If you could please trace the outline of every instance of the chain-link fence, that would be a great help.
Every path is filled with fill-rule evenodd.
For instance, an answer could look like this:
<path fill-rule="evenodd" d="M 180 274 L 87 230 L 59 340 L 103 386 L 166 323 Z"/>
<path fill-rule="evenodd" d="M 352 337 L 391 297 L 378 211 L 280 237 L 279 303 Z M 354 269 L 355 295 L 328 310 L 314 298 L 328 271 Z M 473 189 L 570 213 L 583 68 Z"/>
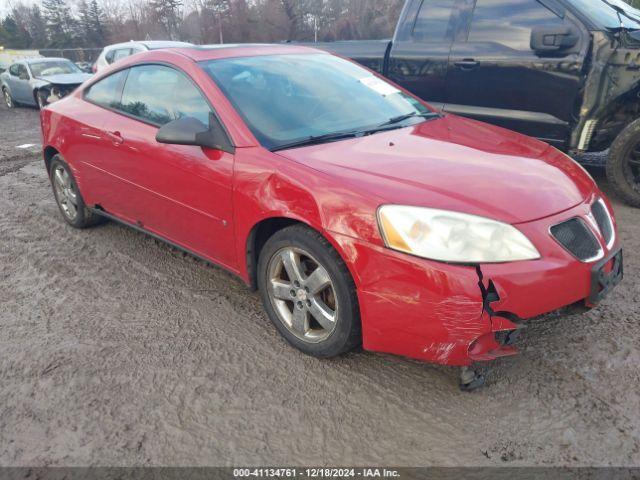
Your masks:
<path fill-rule="evenodd" d="M 40 55 L 47 57 L 61 57 L 66 58 L 74 62 L 86 62 L 91 63 L 95 62 L 102 50 L 101 48 L 72 48 L 70 49 L 43 49 L 39 50 Z"/>

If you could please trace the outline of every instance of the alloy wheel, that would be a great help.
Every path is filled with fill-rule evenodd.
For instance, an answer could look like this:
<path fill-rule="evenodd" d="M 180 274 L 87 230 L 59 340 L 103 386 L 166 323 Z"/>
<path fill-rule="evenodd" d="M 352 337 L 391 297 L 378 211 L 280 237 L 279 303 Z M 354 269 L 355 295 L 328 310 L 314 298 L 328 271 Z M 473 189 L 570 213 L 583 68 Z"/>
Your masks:
<path fill-rule="evenodd" d="M 13 106 L 13 102 L 10 94 L 9 93 L 6 89 L 3 89 L 3 91 L 5 102 L 8 108 L 12 108 Z"/>
<path fill-rule="evenodd" d="M 78 195 L 70 176 L 66 169 L 59 165 L 54 168 L 53 175 L 53 183 L 56 195 L 56 199 L 64 215 L 72 222 L 76 217 L 78 212 Z"/>
<path fill-rule="evenodd" d="M 279 250 L 271 259 L 267 268 L 268 276 L 268 296 L 280 321 L 295 336 L 306 342 L 317 343 L 326 339 L 334 332 L 338 318 L 338 310 L 334 285 L 326 269 L 309 253 L 299 248 L 293 247 L 287 247 Z"/>

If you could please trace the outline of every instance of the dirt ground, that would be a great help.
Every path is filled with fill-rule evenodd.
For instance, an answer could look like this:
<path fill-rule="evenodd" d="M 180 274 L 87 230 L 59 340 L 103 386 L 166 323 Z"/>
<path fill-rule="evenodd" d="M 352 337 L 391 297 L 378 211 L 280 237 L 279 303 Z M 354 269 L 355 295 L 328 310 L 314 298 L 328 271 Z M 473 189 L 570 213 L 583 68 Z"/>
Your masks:
<path fill-rule="evenodd" d="M 358 352 L 333 360 L 316 360 L 293 350 L 280 338 L 263 312 L 257 295 L 250 293 L 238 279 L 144 235 L 112 223 L 81 232 L 65 225 L 55 205 L 37 146 L 20 150 L 15 146 L 40 142 L 37 110 L 20 108 L 10 112 L 0 106 L 0 465 L 346 465 L 570 465 L 640 465 L 640 220 L 640 211 L 615 203 L 626 253 L 626 279 L 598 309 L 583 315 L 532 321 L 520 343 L 521 355 L 494 362 L 487 388 L 469 395 L 458 391 L 456 370 L 389 356 Z"/>

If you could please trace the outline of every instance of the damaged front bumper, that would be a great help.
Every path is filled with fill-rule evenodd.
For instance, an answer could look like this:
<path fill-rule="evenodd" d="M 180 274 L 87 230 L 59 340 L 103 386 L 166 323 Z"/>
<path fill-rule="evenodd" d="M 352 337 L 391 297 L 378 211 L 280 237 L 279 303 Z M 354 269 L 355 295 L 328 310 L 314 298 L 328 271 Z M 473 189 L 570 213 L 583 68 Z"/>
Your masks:
<path fill-rule="evenodd" d="M 417 258 L 345 237 L 337 239 L 342 249 L 350 252 L 356 276 L 361 313 L 364 349 L 396 354 L 421 360 L 450 365 L 467 366 L 477 361 L 485 361 L 518 353 L 513 345 L 526 320 L 566 308 L 591 308 L 616 286 L 622 277 L 622 256 L 617 242 L 606 250 L 604 258 L 597 262 L 586 263 L 578 260 L 556 242 L 549 233 L 549 226 L 574 217 L 588 215 L 592 200 L 556 215 L 517 226 L 536 245 L 542 256 L 538 260 L 471 266 L 451 265 Z"/>
<path fill-rule="evenodd" d="M 70 85 L 66 84 L 62 85 L 55 84 L 51 84 L 44 87 L 43 86 L 40 90 L 44 92 L 44 99 L 46 100 L 46 104 L 50 104 L 60 100 L 68 95 L 74 91 L 80 84 L 74 84 Z"/>

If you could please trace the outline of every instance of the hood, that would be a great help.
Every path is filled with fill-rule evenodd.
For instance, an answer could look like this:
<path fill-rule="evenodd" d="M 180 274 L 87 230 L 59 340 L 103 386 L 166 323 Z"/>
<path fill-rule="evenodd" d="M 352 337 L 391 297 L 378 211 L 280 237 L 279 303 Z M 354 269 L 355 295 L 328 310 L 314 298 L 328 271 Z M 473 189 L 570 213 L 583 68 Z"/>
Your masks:
<path fill-rule="evenodd" d="M 80 84 L 92 77 L 92 74 L 80 73 L 74 73 L 72 74 L 66 74 L 48 75 L 36 77 L 49 83 L 60 85 L 67 85 Z"/>
<path fill-rule="evenodd" d="M 381 203 L 392 203 L 445 209 L 488 217 L 512 224 L 532 221 L 569 209 L 583 202 L 597 187 L 582 167 L 562 153 L 543 142 L 494 126 L 451 115 L 439 119 L 425 122 L 414 126 L 354 139 L 307 147 L 280 151 L 279 155 L 330 175 L 341 178 L 362 193 L 379 198 Z"/>

